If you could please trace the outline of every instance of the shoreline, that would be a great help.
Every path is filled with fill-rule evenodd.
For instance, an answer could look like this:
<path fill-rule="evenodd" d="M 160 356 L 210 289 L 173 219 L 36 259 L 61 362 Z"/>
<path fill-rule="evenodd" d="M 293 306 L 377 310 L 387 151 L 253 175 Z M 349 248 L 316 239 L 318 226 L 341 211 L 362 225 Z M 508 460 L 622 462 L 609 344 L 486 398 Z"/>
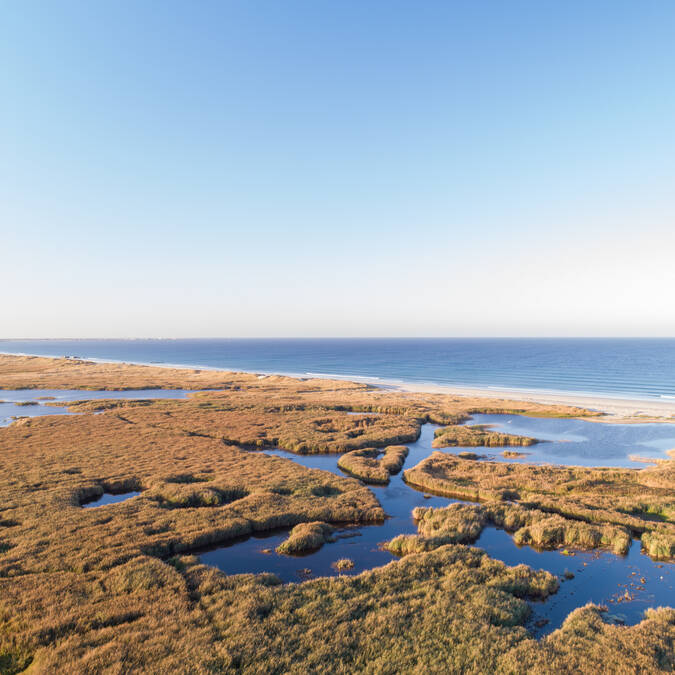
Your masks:
<path fill-rule="evenodd" d="M 280 376 L 301 379 L 316 379 L 364 384 L 387 391 L 398 391 L 403 393 L 436 394 L 518 401 L 554 405 L 574 406 L 604 413 L 604 418 L 589 418 L 599 422 L 611 422 L 652 423 L 656 421 L 666 423 L 675 423 L 675 401 L 655 399 L 621 397 L 604 393 L 568 392 L 549 390 L 532 390 L 456 385 L 449 385 L 388 380 L 375 376 L 341 375 L 311 372 L 299 373 L 233 369 L 195 364 L 158 363 L 73 356 L 69 357 L 22 353 L 0 352 L 0 355 L 26 357 L 87 361 L 99 364 L 127 365 L 166 369 L 192 370 L 196 369 L 219 373 L 238 373 L 261 376 Z"/>
<path fill-rule="evenodd" d="M 487 388 L 434 385 L 419 385 L 406 383 L 390 389 L 412 393 L 429 393 L 487 398 L 497 398 L 513 401 L 533 402 L 550 405 L 570 405 L 604 413 L 607 417 L 599 418 L 587 418 L 591 421 L 600 422 L 615 422 L 651 423 L 655 421 L 675 424 L 675 402 L 655 400 L 621 398 L 604 395 L 543 392 L 501 389 L 497 391 Z"/>

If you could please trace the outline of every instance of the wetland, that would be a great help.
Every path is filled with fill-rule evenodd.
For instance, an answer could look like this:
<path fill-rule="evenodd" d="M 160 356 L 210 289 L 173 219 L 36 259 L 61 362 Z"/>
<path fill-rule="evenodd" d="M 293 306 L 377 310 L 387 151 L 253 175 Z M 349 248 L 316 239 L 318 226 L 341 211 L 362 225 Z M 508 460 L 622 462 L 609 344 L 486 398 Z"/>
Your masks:
<path fill-rule="evenodd" d="M 355 672 L 404 672 L 422 668 L 430 672 L 588 672 L 615 662 L 617 671 L 665 671 L 674 666 L 675 463 L 669 454 L 675 434 L 669 424 L 603 424 L 597 411 L 519 401 L 387 391 L 352 382 L 94 363 L 80 360 L 0 356 L 3 408 L 25 402 L 0 431 L 0 665 L 3 672 L 117 671 L 167 671 L 190 662 L 190 672 Z"/>

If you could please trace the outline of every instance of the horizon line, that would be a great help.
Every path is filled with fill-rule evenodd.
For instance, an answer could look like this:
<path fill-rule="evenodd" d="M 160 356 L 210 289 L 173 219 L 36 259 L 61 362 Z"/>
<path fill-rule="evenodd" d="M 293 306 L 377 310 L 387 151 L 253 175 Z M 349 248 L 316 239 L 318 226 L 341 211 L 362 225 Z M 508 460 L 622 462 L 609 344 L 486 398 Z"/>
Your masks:
<path fill-rule="evenodd" d="M 108 341 L 120 340 L 131 341 L 168 341 L 191 340 L 487 340 L 491 339 L 498 340 L 623 340 L 641 339 L 666 340 L 675 340 L 675 335 L 576 335 L 572 336 L 550 335 L 531 335 L 515 336 L 511 335 L 435 336 L 365 336 L 223 336 L 151 337 L 146 336 L 104 337 L 96 336 L 88 337 L 0 337 L 0 342 L 41 341 L 85 341 L 89 340 Z"/>

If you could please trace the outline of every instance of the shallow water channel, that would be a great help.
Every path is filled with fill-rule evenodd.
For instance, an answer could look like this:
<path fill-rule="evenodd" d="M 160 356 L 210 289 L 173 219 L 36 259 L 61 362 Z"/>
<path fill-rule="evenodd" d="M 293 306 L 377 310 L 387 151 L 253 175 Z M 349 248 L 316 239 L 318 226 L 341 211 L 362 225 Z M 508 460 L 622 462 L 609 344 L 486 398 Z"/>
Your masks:
<path fill-rule="evenodd" d="M 62 403 L 87 400 L 116 399 L 136 400 L 141 399 L 184 399 L 192 391 L 184 390 L 162 390 L 158 389 L 140 390 L 111 390 L 107 391 L 27 389 L 21 390 L 0 390 L 0 427 L 7 426 L 17 418 L 53 415 L 72 415 L 65 406 L 46 405 L 50 403 Z"/>
<path fill-rule="evenodd" d="M 561 579 L 560 591 L 546 600 L 530 602 L 533 612 L 527 625 L 534 635 L 541 636 L 559 627 L 571 611 L 590 602 L 608 605 L 611 621 L 638 623 L 647 607 L 675 606 L 675 565 L 653 561 L 641 552 L 640 541 L 634 541 L 626 557 L 601 551 L 583 552 L 540 551 L 516 545 L 508 532 L 488 525 L 474 545 L 509 565 L 527 564 L 536 569 L 545 569 Z M 395 556 L 381 548 L 381 544 L 400 534 L 417 533 L 411 511 L 417 506 L 442 507 L 459 500 L 424 493 L 405 484 L 401 472 L 386 486 L 370 486 L 388 516 L 382 524 L 344 527 L 337 532 L 336 540 L 304 556 L 279 555 L 274 550 L 288 535 L 288 529 L 260 533 L 202 552 L 199 557 L 203 563 L 215 566 L 228 574 L 273 572 L 286 582 L 296 582 L 315 577 L 338 574 L 331 564 L 343 557 L 351 559 L 355 567 L 340 573 L 354 575 L 394 560 Z M 629 456 L 664 457 L 664 451 L 675 447 L 675 424 L 609 424 L 571 419 L 530 418 L 514 415 L 474 415 L 469 424 L 489 424 L 495 430 L 535 437 L 543 441 L 533 446 L 516 449 L 529 453 L 523 460 L 503 459 L 500 448 L 468 448 L 489 459 L 594 466 L 645 466 L 631 460 Z M 6 426 L 16 417 L 61 414 L 70 414 L 65 407 L 45 406 L 45 402 L 102 399 L 150 399 L 185 398 L 190 392 L 183 390 L 83 391 L 75 390 L 20 390 L 0 392 L 0 426 Z M 328 471 L 341 476 L 345 475 L 337 466 L 339 455 L 301 455 L 281 450 L 266 450 L 267 454 L 288 458 L 304 466 Z M 436 426 L 426 423 L 417 442 L 410 444 L 404 469 L 414 466 L 432 453 L 431 444 Z M 138 495 L 134 492 L 121 495 L 106 494 L 82 506 L 91 507 L 111 505 Z M 447 452 L 460 452 L 466 448 L 443 449 Z M 33 405 L 22 406 L 17 404 L 32 400 Z M 565 580 L 565 572 L 575 575 Z"/>
<path fill-rule="evenodd" d="M 641 544 L 637 539 L 626 556 L 600 551 L 585 552 L 569 550 L 570 556 L 558 551 L 538 551 L 529 547 L 518 547 L 509 533 L 489 525 L 474 544 L 494 558 L 511 565 L 525 563 L 536 569 L 545 569 L 560 578 L 560 590 L 547 600 L 530 602 L 533 611 L 527 626 L 534 635 L 541 636 L 559 627 L 571 611 L 590 602 L 608 605 L 610 620 L 629 624 L 639 622 L 648 607 L 675 606 L 675 577 L 673 564 L 655 562 L 641 552 Z M 336 541 L 325 544 L 320 550 L 301 556 L 278 555 L 274 550 L 288 535 L 288 529 L 261 533 L 203 552 L 199 557 L 203 563 L 215 566 L 228 574 L 273 572 L 286 582 L 338 574 L 331 564 L 341 558 L 350 558 L 354 563 L 354 568 L 340 573 L 353 575 L 394 560 L 396 556 L 380 548 L 382 543 L 400 534 L 414 534 L 417 530 L 411 514 L 416 506 L 442 507 L 459 500 L 424 493 L 405 484 L 401 473 L 392 477 L 389 486 L 370 486 L 389 518 L 380 524 L 346 527 L 338 532 Z M 534 452 L 529 461 L 547 461 L 562 464 L 593 464 L 593 451 L 598 436 L 610 435 L 601 442 L 602 455 L 597 465 L 636 466 L 627 456 L 636 451 L 634 437 L 650 441 L 671 436 L 675 430 L 666 425 L 611 425 L 573 420 L 541 419 L 510 416 L 476 415 L 470 423 L 495 424 L 510 432 L 552 439 L 525 449 Z M 291 459 L 307 467 L 326 470 L 338 475 L 345 475 L 337 466 L 339 455 L 299 455 L 281 450 L 272 450 L 265 453 Z M 430 454 L 435 425 L 425 424 L 417 442 L 408 445 L 410 450 L 404 468 L 413 467 Z M 470 448 L 474 452 L 486 454 L 491 459 L 502 459 L 499 448 Z M 447 452 L 461 452 L 463 448 L 445 448 Z M 565 580 L 565 572 L 575 575 Z M 631 600 L 624 599 L 627 591 Z"/>

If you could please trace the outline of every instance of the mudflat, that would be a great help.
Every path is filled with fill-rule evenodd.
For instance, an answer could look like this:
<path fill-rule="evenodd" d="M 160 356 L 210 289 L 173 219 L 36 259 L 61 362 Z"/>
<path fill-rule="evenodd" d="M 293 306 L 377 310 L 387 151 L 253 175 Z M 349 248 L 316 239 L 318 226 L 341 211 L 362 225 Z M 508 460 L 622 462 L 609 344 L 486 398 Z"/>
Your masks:
<path fill-rule="evenodd" d="M 386 449 L 415 441 L 424 422 L 442 425 L 436 445 L 530 445 L 535 439 L 461 426 L 475 413 L 600 418 L 600 413 L 575 406 L 438 393 L 392 391 L 350 382 L 43 358 L 0 355 L 0 389 L 202 389 L 183 400 L 99 400 L 68 403 L 71 414 L 21 418 L 0 430 L 0 672 L 36 672 L 378 672 L 667 672 L 675 667 L 675 609 L 652 607 L 638 625 L 622 626 L 605 621 L 603 608 L 590 605 L 575 610 L 558 630 L 537 641 L 525 627 L 531 601 L 554 596 L 560 582 L 553 574 L 521 565 L 510 567 L 467 545 L 491 521 L 536 546 L 622 549 L 639 536 L 648 554 L 669 566 L 675 551 L 675 461 L 669 458 L 642 469 L 601 470 L 478 461 L 439 451 L 404 472 L 408 483 L 477 502 L 469 507 L 419 510 L 417 538 L 390 544 L 402 558 L 356 576 L 339 575 L 283 585 L 273 574 L 227 575 L 200 562 L 196 554 L 205 547 L 280 528 L 293 528 L 286 550 L 320 546 L 338 524 L 381 522 L 386 516 L 374 492 L 358 478 L 336 475 L 263 452 L 276 447 L 301 455 L 352 453 L 352 474 L 384 480 L 405 463 L 405 453 L 397 448 L 395 467 L 385 468 Z M 139 493 L 130 499 L 98 508 L 81 507 L 105 493 Z"/>

